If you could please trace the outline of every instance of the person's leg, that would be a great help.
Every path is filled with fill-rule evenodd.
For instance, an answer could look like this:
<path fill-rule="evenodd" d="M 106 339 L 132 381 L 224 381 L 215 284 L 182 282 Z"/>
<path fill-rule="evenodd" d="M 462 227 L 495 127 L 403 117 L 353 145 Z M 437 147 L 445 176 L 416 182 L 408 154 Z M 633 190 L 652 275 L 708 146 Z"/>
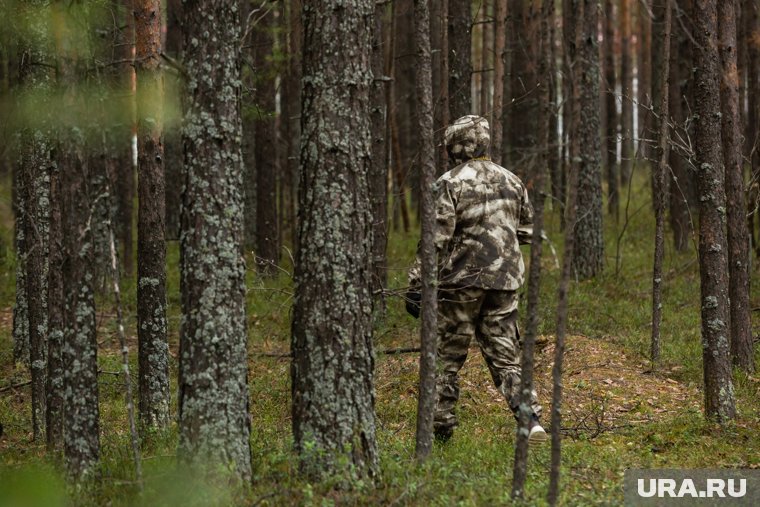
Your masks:
<path fill-rule="evenodd" d="M 455 411 L 455 406 L 459 396 L 458 373 L 466 359 L 470 342 L 475 331 L 474 322 L 483 299 L 483 289 L 471 289 L 443 290 L 439 291 L 438 310 L 438 356 L 436 382 L 437 401 L 434 419 L 434 429 L 437 437 L 444 440 L 450 437 L 458 423 Z"/>
<path fill-rule="evenodd" d="M 514 413 L 519 407 L 520 397 L 521 367 L 521 342 L 517 325 L 518 317 L 518 296 L 516 291 L 486 291 L 476 328 L 476 335 L 480 347 L 497 388 L 505 398 Z M 540 417 L 542 410 L 533 389 L 531 399 L 531 404 L 536 417 Z"/>

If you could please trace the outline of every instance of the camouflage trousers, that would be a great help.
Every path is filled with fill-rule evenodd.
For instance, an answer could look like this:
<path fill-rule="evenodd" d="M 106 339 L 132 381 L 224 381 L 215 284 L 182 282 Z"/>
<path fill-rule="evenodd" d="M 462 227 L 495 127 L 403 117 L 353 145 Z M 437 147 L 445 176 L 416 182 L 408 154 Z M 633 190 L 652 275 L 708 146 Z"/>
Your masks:
<path fill-rule="evenodd" d="M 436 381 L 437 401 L 434 423 L 435 428 L 454 428 L 457 424 L 455 406 L 460 392 L 458 374 L 466 359 L 471 341 L 474 336 L 485 359 L 496 387 L 504 397 L 513 413 L 519 406 L 521 373 L 521 344 L 517 323 L 518 296 L 516 291 L 503 291 L 474 288 L 439 290 L 438 315 L 438 365 Z M 533 410 L 540 417 L 542 409 L 533 390 L 531 402 Z"/>

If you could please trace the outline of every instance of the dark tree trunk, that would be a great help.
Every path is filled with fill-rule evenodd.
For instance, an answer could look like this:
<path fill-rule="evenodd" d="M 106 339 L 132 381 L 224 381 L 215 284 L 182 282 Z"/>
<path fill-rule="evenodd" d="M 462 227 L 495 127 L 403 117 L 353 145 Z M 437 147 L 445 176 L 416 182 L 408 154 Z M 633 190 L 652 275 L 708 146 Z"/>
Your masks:
<path fill-rule="evenodd" d="M 165 235 L 167 240 L 179 240 L 182 191 L 181 185 L 183 170 L 181 135 L 179 127 L 173 127 L 164 130 L 164 167 L 165 181 L 170 182 L 165 188 Z M 182 61 L 183 45 L 183 4 L 181 0 L 167 0 L 165 52 L 177 61 Z M 174 71 L 166 73 L 165 77 L 168 89 L 175 92 L 165 94 L 164 103 L 178 111 L 182 110 L 181 100 L 182 94 L 182 76 L 175 68 Z"/>
<path fill-rule="evenodd" d="M 372 327 L 372 218 L 368 175 L 371 165 L 370 105 L 373 1 L 361 0 L 348 3 L 333 0 L 321 0 L 310 4 L 303 14 L 304 29 L 301 172 L 299 191 L 299 235 L 301 243 L 296 259 L 292 335 L 293 360 L 291 366 L 293 433 L 302 471 L 311 476 L 336 475 L 345 473 L 374 477 L 378 470 L 374 407 Z M 325 135 L 330 132 L 345 133 L 341 135 Z"/>
<path fill-rule="evenodd" d="M 745 36 L 747 43 L 747 97 L 748 101 L 747 123 L 745 131 L 745 141 L 746 145 L 745 152 L 751 154 L 750 165 L 752 180 L 757 182 L 760 178 L 760 6 L 756 0 L 744 0 L 742 12 Z M 760 192 L 754 191 L 754 202 L 750 203 L 751 212 L 760 204 Z M 754 244 L 756 255 L 760 257 L 760 236 Z M 754 226 L 752 230 L 754 236 Z"/>
<path fill-rule="evenodd" d="M 285 216 L 280 216 L 289 244 L 295 249 L 297 243 L 296 234 L 297 227 L 296 222 L 297 189 L 298 177 L 298 153 L 300 145 L 300 96 L 302 31 L 301 26 L 301 0 L 292 0 L 289 4 L 289 24 L 290 28 L 288 41 L 290 53 L 285 85 L 288 100 L 284 103 L 282 122 L 286 122 L 288 134 L 286 139 L 287 147 L 287 159 L 283 161 L 282 167 L 286 171 L 287 191 L 287 208 Z"/>
<path fill-rule="evenodd" d="M 64 374 L 62 357 L 65 323 L 65 300 L 63 272 L 64 254 L 64 239 L 62 227 L 62 200 L 64 195 L 61 186 L 61 166 L 51 166 L 49 188 L 50 214 L 48 244 L 49 244 L 47 299 L 48 307 L 48 349 L 46 391 L 46 437 L 48 451 L 59 451 L 63 444 L 64 386 Z"/>
<path fill-rule="evenodd" d="M 651 113 L 651 108 L 658 107 L 659 102 L 654 99 L 654 94 L 658 93 L 655 88 L 656 84 L 652 80 L 652 67 L 659 69 L 664 67 L 661 57 L 652 51 L 652 18 L 651 11 L 653 2 L 663 1 L 665 0 L 638 0 L 638 24 L 640 28 L 638 35 L 637 70 L 638 83 L 637 92 L 639 105 L 638 110 L 638 128 L 639 138 L 644 140 L 639 143 L 637 157 L 651 162 L 653 151 L 649 149 L 658 135 L 654 121 L 654 117 Z M 658 72 L 659 77 L 663 74 Z"/>
<path fill-rule="evenodd" d="M 620 0 L 621 47 L 621 95 L 622 103 L 621 126 L 621 151 L 620 172 L 622 192 L 626 192 L 632 173 L 634 153 L 633 102 L 635 98 L 633 94 L 633 69 L 631 27 L 631 0 Z"/>
<path fill-rule="evenodd" d="M 52 148 L 49 134 L 41 128 L 35 128 L 34 132 L 28 131 L 22 133 L 23 143 L 20 164 L 21 169 L 24 173 L 25 207 L 24 234 L 27 250 L 25 266 L 26 271 L 25 275 L 30 349 L 32 418 L 33 437 L 36 441 L 45 434 L 47 353 L 47 290 L 49 239 L 49 171 L 52 164 L 50 157 Z"/>
<path fill-rule="evenodd" d="M 371 90 L 371 114 L 372 156 L 371 172 L 369 178 L 373 219 L 372 223 L 373 233 L 373 283 L 372 288 L 376 305 L 375 310 L 381 317 L 385 312 L 385 298 L 382 291 L 387 284 L 387 262 L 386 258 L 387 236 L 387 185 L 388 179 L 386 125 L 387 119 L 386 86 L 387 78 L 384 71 L 385 63 L 383 32 L 383 19 L 386 9 L 386 5 L 376 5 L 374 13 L 374 27 L 372 43 L 372 66 L 373 80 Z"/>
<path fill-rule="evenodd" d="M 280 172 L 277 154 L 276 101 L 275 73 L 270 69 L 274 46 L 275 12 L 274 6 L 265 6 L 270 11 L 258 16 L 259 21 L 253 33 L 254 55 L 254 64 L 256 75 L 256 89 L 254 100 L 256 110 L 254 114 L 255 130 L 254 152 L 255 158 L 256 204 L 255 250 L 256 258 L 256 266 L 259 273 L 266 276 L 274 275 L 277 270 L 280 252 L 277 210 L 277 176 Z"/>
<path fill-rule="evenodd" d="M 510 74 L 511 86 L 510 108 L 505 112 L 507 119 L 511 122 L 510 135 L 510 146 L 506 149 L 509 155 L 505 162 L 509 164 L 507 167 L 521 178 L 530 190 L 534 188 L 532 181 L 535 170 L 538 127 L 537 121 L 539 77 L 537 73 L 538 56 L 536 39 L 538 31 L 539 20 L 538 9 L 535 2 L 524 2 L 520 0 L 512 0 L 508 6 L 511 36 L 511 70 Z"/>
<path fill-rule="evenodd" d="M 498 164 L 502 164 L 502 144 L 504 111 L 504 88 L 503 83 L 505 79 L 506 22 L 507 0 L 494 0 L 494 21 L 495 25 L 494 52 L 494 75 L 493 106 L 490 124 L 491 128 L 491 159 Z"/>
<path fill-rule="evenodd" d="M 53 147 L 51 143 L 50 118 L 44 111 L 49 111 L 49 103 L 43 102 L 33 124 L 21 130 L 18 136 L 19 146 L 18 174 L 19 182 L 17 199 L 24 214 L 19 227 L 23 227 L 24 258 L 19 264 L 24 272 L 21 280 L 17 285 L 24 284 L 23 291 L 26 301 L 26 327 L 28 334 L 28 359 L 31 375 L 31 401 L 33 438 L 38 441 L 45 433 L 46 412 L 47 334 L 47 292 L 50 202 L 49 197 L 49 172 L 53 164 L 51 157 Z M 44 98 L 54 79 L 49 67 L 48 46 L 51 42 L 47 33 L 30 32 L 22 37 L 19 75 L 20 93 L 40 93 Z M 25 7 L 36 8 L 29 2 Z"/>
<path fill-rule="evenodd" d="M 652 50 L 662 52 L 663 67 L 655 66 L 663 73 L 655 81 L 654 97 L 656 97 L 657 127 L 659 134 L 658 148 L 659 162 L 654 173 L 654 199 L 656 223 L 653 269 L 652 310 L 651 363 L 656 364 L 660 357 L 660 326 L 662 318 L 662 295 L 664 239 L 664 227 L 669 178 L 667 174 L 670 147 L 669 138 L 669 74 L 671 39 L 671 9 L 670 0 L 655 0 L 653 7 L 654 18 L 653 25 L 654 38 Z"/>
<path fill-rule="evenodd" d="M 751 325 L 749 232 L 747 227 L 744 191 L 741 127 L 739 108 L 739 84 L 737 62 L 736 12 L 734 1 L 722 1 L 718 8 L 719 51 L 721 63 L 720 104 L 722 131 L 722 144 L 725 167 L 727 230 L 729 269 L 729 292 L 730 310 L 731 352 L 733 363 L 748 372 L 754 372 L 754 362 L 753 339 Z"/>
<path fill-rule="evenodd" d="M 568 177 L 568 198 L 566 211 L 565 242 L 562 268 L 558 291 L 556 339 L 552 373 L 553 383 L 551 421 L 551 463 L 549 488 L 547 497 L 549 505 L 556 505 L 559 499 L 561 458 L 561 437 L 562 375 L 567 319 L 569 282 L 573 264 L 575 229 L 577 213 L 576 201 L 579 181 L 581 146 L 581 135 L 572 135 L 570 151 L 570 173 Z M 563 10 L 567 13 L 564 29 L 568 31 L 565 37 L 565 50 L 569 66 L 573 71 L 571 77 L 572 103 L 572 132 L 581 132 L 581 102 L 583 71 L 579 61 L 582 51 L 580 46 L 586 42 L 582 35 L 587 29 L 584 19 L 585 9 L 595 9 L 597 4 L 594 0 L 563 0 Z"/>
<path fill-rule="evenodd" d="M 165 182 L 164 177 L 163 116 L 164 81 L 161 67 L 161 5 L 159 0 L 134 0 L 134 9 L 136 41 L 137 107 L 138 129 L 138 261 L 137 306 L 139 376 L 139 411 L 141 424 L 147 428 L 163 428 L 170 423 L 170 401 L 168 334 L 166 312 Z"/>
<path fill-rule="evenodd" d="M 136 101 L 134 85 L 135 75 L 134 63 L 135 33 L 133 0 L 124 0 L 126 13 L 125 18 L 124 38 L 121 57 L 124 62 L 122 66 L 122 73 L 124 96 L 124 117 L 126 121 L 126 138 L 119 143 L 119 163 L 115 187 L 117 196 L 117 218 L 119 234 L 119 240 L 122 250 L 121 258 L 125 275 L 131 277 L 134 271 L 133 232 L 133 223 L 135 188 L 135 178 L 136 162 L 133 152 L 133 137 L 135 133 L 136 117 Z"/>
<path fill-rule="evenodd" d="M 437 338 L 437 257 L 435 244 L 436 212 L 433 192 L 431 190 L 435 181 L 435 150 L 433 140 L 433 120 L 432 79 L 429 16 L 427 0 L 415 0 L 415 35 L 417 52 L 416 61 L 416 74 L 420 138 L 422 142 L 420 148 L 422 197 L 421 243 L 422 293 L 421 310 L 422 314 L 420 366 L 420 382 L 419 387 L 415 453 L 418 461 L 424 461 L 429 455 L 432 449 L 433 434 L 433 421 L 436 399 L 435 377 L 436 373 Z"/>
<path fill-rule="evenodd" d="M 686 116 L 692 81 L 691 74 L 692 63 L 690 42 L 683 28 L 690 19 L 691 8 L 685 5 L 673 13 L 681 18 L 672 23 L 673 38 L 671 44 L 669 99 L 669 112 L 674 124 L 674 136 L 685 137 L 687 120 Z M 692 227 L 690 206 L 691 201 L 693 173 L 689 166 L 689 154 L 682 150 L 675 148 L 669 154 L 671 171 L 669 177 L 669 190 L 670 225 L 673 232 L 674 248 L 681 253 L 688 248 Z"/>
<path fill-rule="evenodd" d="M 246 481 L 251 478 L 250 427 L 247 378 L 247 340 L 245 306 L 245 266 L 240 251 L 243 240 L 243 215 L 240 93 L 241 89 L 240 54 L 241 21 L 236 1 L 228 0 L 215 2 L 201 1 L 185 5 L 185 65 L 188 75 L 185 117 L 182 135 L 184 155 L 185 187 L 183 198 L 181 255 L 180 259 L 183 321 L 180 337 L 179 419 L 179 456 L 182 461 L 198 465 L 222 465 L 233 468 L 233 474 Z"/>
<path fill-rule="evenodd" d="M 726 198 L 724 184 L 724 164 L 721 143 L 720 75 L 721 70 L 717 42 L 717 0 L 695 0 L 693 13 L 695 46 L 695 63 L 696 163 L 698 170 L 699 212 L 699 250 L 701 289 L 701 309 L 703 356 L 705 391 L 705 413 L 708 418 L 724 423 L 734 418 L 736 414 L 731 368 L 730 347 L 728 338 L 729 300 L 727 249 L 725 225 Z"/>
<path fill-rule="evenodd" d="M 30 365 L 30 342 L 28 304 L 26 284 L 26 270 L 27 248 L 25 239 L 27 215 L 25 199 L 26 191 L 24 184 L 26 179 L 23 167 L 16 166 L 13 173 L 13 193 L 12 197 L 14 216 L 14 242 L 16 258 L 16 285 L 12 327 L 13 343 L 13 354 L 14 362 Z"/>
<path fill-rule="evenodd" d="M 594 277 L 604 268 L 604 248 L 602 207 L 600 127 L 599 88 L 600 81 L 598 35 L 599 7 L 593 2 L 588 2 L 584 8 L 585 16 L 577 26 L 581 43 L 577 48 L 577 57 L 576 61 L 580 90 L 580 104 L 581 118 L 577 135 L 580 139 L 580 152 L 581 162 L 579 167 L 577 197 L 577 213 L 578 219 L 575 226 L 573 265 L 576 275 L 582 279 Z"/>
<path fill-rule="evenodd" d="M 451 121 L 472 113 L 471 94 L 471 84 L 472 66 L 471 62 L 472 28 L 471 0 L 448 0 L 448 43 L 449 81 L 448 85 L 449 101 L 449 117 Z"/>
<path fill-rule="evenodd" d="M 619 170 L 617 160 L 617 153 L 618 119 L 616 99 L 616 92 L 617 86 L 615 60 L 615 25 L 614 4 L 613 0 L 605 0 L 604 43 L 603 49 L 604 53 L 604 67 L 605 77 L 604 86 L 606 91 L 603 95 L 606 106 L 606 117 L 604 139 L 605 164 L 608 187 L 608 213 L 614 216 L 616 221 L 619 219 Z"/>
<path fill-rule="evenodd" d="M 449 79 L 448 23 L 448 0 L 441 0 L 431 4 L 433 15 L 438 17 L 438 38 L 439 42 L 437 54 L 433 58 L 433 62 L 439 61 L 438 71 L 436 74 L 434 66 L 434 90 L 435 94 L 434 125 L 434 144 L 439 147 L 436 154 L 437 175 L 439 175 L 448 170 L 448 156 L 443 140 L 444 132 L 450 121 L 449 110 L 449 93 L 448 89 Z"/>
<path fill-rule="evenodd" d="M 62 354 L 64 404 L 64 453 L 68 474 L 78 480 L 93 476 L 99 457 L 99 422 L 97 358 L 96 315 L 94 292 L 93 232 L 89 222 L 94 209 L 93 178 L 98 175 L 91 174 L 84 151 L 84 141 L 76 112 L 82 110 L 84 98 L 79 89 L 82 70 L 73 50 L 74 27 L 79 25 L 81 12 L 58 1 L 53 7 L 59 84 L 65 98 L 61 116 L 68 126 L 57 150 L 57 160 L 61 169 L 61 208 L 64 260 L 62 269 L 66 303 L 64 339 Z"/>
<path fill-rule="evenodd" d="M 541 8 L 539 58 L 539 75 L 546 77 L 538 91 L 539 115 L 537 122 L 540 134 L 539 159 L 536 166 L 536 174 L 534 180 L 537 189 L 532 200 L 534 209 L 527 298 L 527 325 L 523 339 L 521 363 L 522 369 L 520 392 L 522 396 L 516 438 L 513 472 L 512 497 L 520 499 L 523 495 L 525 482 L 527 477 L 528 445 L 531 398 L 530 394 L 533 390 L 534 356 L 535 339 L 538 332 L 539 315 L 538 311 L 540 288 L 542 245 L 542 232 L 544 220 L 544 180 L 545 168 L 549 153 L 552 149 L 550 132 L 552 108 L 548 83 L 552 69 L 551 27 L 554 21 L 554 0 L 543 0 Z"/>

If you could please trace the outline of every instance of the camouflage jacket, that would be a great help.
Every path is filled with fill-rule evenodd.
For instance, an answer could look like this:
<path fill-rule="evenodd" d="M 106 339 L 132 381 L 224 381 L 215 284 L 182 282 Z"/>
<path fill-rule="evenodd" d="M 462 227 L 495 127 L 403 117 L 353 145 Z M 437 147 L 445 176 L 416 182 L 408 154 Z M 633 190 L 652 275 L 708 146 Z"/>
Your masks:
<path fill-rule="evenodd" d="M 515 174 L 489 160 L 471 159 L 447 172 L 438 179 L 435 185 L 437 226 L 435 241 L 438 254 L 439 274 L 439 287 L 473 287 L 496 290 L 516 290 L 523 284 L 525 267 L 519 245 L 530 243 L 533 213 L 526 187 Z M 409 273 L 410 286 L 420 286 L 419 253 L 414 266 Z"/>

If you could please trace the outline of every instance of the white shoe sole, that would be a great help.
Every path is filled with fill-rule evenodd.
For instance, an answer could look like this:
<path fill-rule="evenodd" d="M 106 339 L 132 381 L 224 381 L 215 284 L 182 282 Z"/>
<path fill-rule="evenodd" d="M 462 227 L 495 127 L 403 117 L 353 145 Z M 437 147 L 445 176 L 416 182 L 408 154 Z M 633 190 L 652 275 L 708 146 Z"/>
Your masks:
<path fill-rule="evenodd" d="M 530 431 L 529 440 L 529 444 L 535 444 L 542 443 L 548 440 L 548 436 L 546 432 L 542 429 L 534 429 Z"/>

